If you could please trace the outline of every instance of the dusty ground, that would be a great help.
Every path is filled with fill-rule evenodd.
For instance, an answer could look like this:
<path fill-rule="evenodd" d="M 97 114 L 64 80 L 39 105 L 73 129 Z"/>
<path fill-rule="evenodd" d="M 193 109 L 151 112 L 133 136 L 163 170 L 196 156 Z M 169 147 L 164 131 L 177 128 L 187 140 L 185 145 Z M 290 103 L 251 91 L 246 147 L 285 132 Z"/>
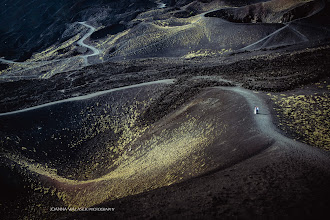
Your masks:
<path fill-rule="evenodd" d="M 258 123 L 267 119 L 268 123 L 276 117 L 275 105 L 268 93 L 279 96 L 288 89 L 287 95 L 299 94 L 300 90 L 313 92 L 316 88 L 314 84 L 324 82 L 329 64 L 327 45 L 296 52 L 267 53 L 244 61 L 244 57 L 252 54 L 232 55 L 239 61 L 220 65 L 210 60 L 181 61 L 161 70 L 168 62 L 163 61 L 156 68 L 153 64 L 157 59 L 134 61 L 134 65 L 118 64 L 107 71 L 117 71 L 110 82 L 103 79 L 102 70 L 106 70 L 110 64 L 103 64 L 80 71 L 60 74 L 49 80 L 3 82 L 2 94 L 12 93 L 2 103 L 2 109 L 11 110 L 32 106 L 60 99 L 55 94 L 62 94 L 62 99 L 120 86 L 167 78 L 177 78 L 176 83 L 159 87 L 141 87 L 146 89 L 115 93 L 104 100 L 95 97 L 85 104 L 79 102 L 73 107 L 69 102 L 21 113 L 16 116 L 2 116 L 1 135 L 8 138 L 1 142 L 4 153 L 17 156 L 2 157 L 2 164 L 9 164 L 11 168 L 2 167 L 2 175 L 11 177 L 2 183 L 3 195 L 2 206 L 6 213 L 19 218 L 24 215 L 36 218 L 93 219 L 97 218 L 137 219 L 185 217 L 205 219 L 223 217 L 238 218 L 271 217 L 278 218 L 311 217 L 320 216 L 327 211 L 330 175 L 328 170 L 329 154 L 311 146 L 296 144 L 280 135 L 294 138 L 297 133 L 288 126 L 279 130 Z M 78 206 L 114 207 L 116 212 L 84 213 L 50 212 L 49 207 L 65 206 L 69 205 Z M 260 97 L 255 99 L 236 92 L 209 88 L 220 86 L 232 86 L 236 84 L 248 88 L 258 88 Z M 135 170 L 135 177 L 120 182 L 121 186 L 113 182 L 111 175 L 124 172 L 125 165 Z M 22 106 L 22 100 L 13 97 L 21 97 L 24 92 L 31 99 Z M 92 181 L 92 185 L 79 185 L 71 180 Z M 261 107 L 261 115 L 252 115 L 254 105 Z M 25 209 L 19 211 L 15 208 L 18 204 Z M 139 108 L 132 105 L 135 101 L 139 101 Z M 105 202 L 118 196 L 122 199 Z M 87 194 L 91 202 L 84 202 Z M 294 77 L 287 76 L 295 70 Z M 119 166 L 111 166 L 115 160 Z M 43 87 L 51 90 L 41 92 Z M 250 90 L 247 94 L 258 94 Z M 33 139 L 26 138 L 33 133 Z M 114 103 L 121 107 L 116 110 Z M 103 155 L 111 155 L 110 160 Z M 158 174 L 167 178 L 157 178 Z M 68 116 L 62 112 L 71 112 Z M 158 171 L 149 171 L 152 167 Z M 187 140 L 194 141 L 187 145 Z M 74 147 L 66 149 L 66 145 Z M 71 87 L 64 86 L 71 83 Z"/>
<path fill-rule="evenodd" d="M 245 98 L 249 99 L 248 105 L 242 105 L 244 121 L 241 126 L 248 127 L 252 130 L 257 129 L 260 134 L 269 138 L 259 152 L 253 152 L 251 148 L 263 143 L 261 136 L 252 142 L 240 140 L 250 156 L 237 161 L 233 161 L 224 167 L 220 166 L 204 174 L 181 183 L 147 192 L 142 194 L 100 204 L 95 207 L 114 207 L 116 212 L 86 213 L 71 214 L 63 219 L 105 219 L 110 217 L 116 219 L 169 219 L 178 218 L 201 219 L 234 218 L 250 219 L 255 218 L 287 218 L 291 219 L 302 218 L 319 218 L 327 214 L 328 198 L 330 191 L 328 186 L 330 174 L 328 170 L 329 162 L 329 154 L 317 149 L 313 149 L 306 145 L 301 144 L 283 136 L 274 128 L 265 122 L 270 115 L 266 104 L 257 97 L 261 95 L 246 93 Z M 219 158 L 218 165 L 222 164 L 225 158 L 231 158 L 227 154 L 240 148 L 238 144 L 230 145 L 229 150 L 220 140 L 216 142 L 211 154 L 224 156 Z M 254 101 L 258 101 L 261 111 L 260 115 L 253 116 L 250 106 Z M 243 131 L 236 131 L 241 134 L 240 139 L 245 138 L 247 133 Z M 201 94 L 207 94 L 211 90 L 207 90 Z M 233 111 L 238 107 L 230 106 Z M 252 117 L 257 122 L 249 121 Z M 226 140 L 234 140 L 227 136 Z M 231 136 L 237 140 L 237 135 Z"/>
<path fill-rule="evenodd" d="M 302 49 L 297 52 L 291 53 L 296 47 L 274 50 L 249 53 L 243 53 L 235 54 L 218 59 L 219 58 L 198 58 L 191 60 L 166 59 L 160 58 L 136 60 L 125 62 L 109 63 L 99 64 L 92 67 L 87 67 L 81 70 L 58 74 L 48 80 L 22 80 L 11 82 L 0 82 L 1 112 L 5 112 L 42 104 L 48 102 L 72 97 L 87 94 L 91 92 L 162 79 L 198 76 L 218 76 L 241 84 L 246 88 L 258 90 L 275 91 L 283 91 L 295 88 L 311 82 L 316 82 L 327 76 L 327 70 L 329 67 L 329 48 L 325 42 L 323 46 L 318 46 L 312 49 Z M 308 45 L 301 45 L 297 48 L 304 48 Z"/>
<path fill-rule="evenodd" d="M 101 63 L 70 71 L 58 73 L 47 79 L 2 78 L 0 85 L 0 194 L 0 209 L 4 219 L 169 219 L 178 218 L 197 219 L 240 218 L 244 219 L 267 218 L 273 219 L 320 218 L 327 214 L 330 203 L 330 157 L 328 149 L 329 127 L 329 87 L 330 51 L 329 40 L 318 39 L 314 41 L 302 42 L 290 46 L 286 45 L 233 51 L 223 54 L 213 54 L 205 50 L 192 52 L 180 51 L 180 57 L 143 57 L 144 51 L 139 51 L 141 56 Z M 207 2 L 217 4 L 222 1 L 197 1 L 187 6 L 164 13 L 152 11 L 159 25 L 173 25 L 160 23 L 171 16 L 186 17 L 192 21 L 205 22 L 216 18 L 193 17 L 211 9 Z M 51 211 L 52 207 L 82 208 L 87 207 L 108 207 L 116 210 L 105 212 L 83 212 Z M 260 42 L 265 45 L 280 42 L 276 34 Z M 169 37 L 182 36 L 186 33 L 179 28 L 170 29 L 176 33 Z M 314 27 L 303 33 L 310 37 L 321 29 Z M 260 106 L 260 114 L 253 115 L 254 106 Z M 138 37 L 144 36 L 139 32 L 142 25 L 134 27 Z M 319 15 L 306 22 L 321 22 Z M 151 14 L 145 13 L 136 19 L 149 18 Z M 187 26 L 194 29 L 202 27 L 192 23 Z M 130 52 L 131 48 L 124 43 L 123 50 Z M 265 25 L 254 24 L 259 32 Z M 185 42 L 180 38 L 168 38 L 177 42 Z M 294 24 L 294 28 L 307 24 L 298 22 Z M 246 16 L 238 11 L 237 18 Z M 162 47 L 161 52 L 167 51 L 168 47 Z M 162 40 L 152 46 L 162 45 Z"/>

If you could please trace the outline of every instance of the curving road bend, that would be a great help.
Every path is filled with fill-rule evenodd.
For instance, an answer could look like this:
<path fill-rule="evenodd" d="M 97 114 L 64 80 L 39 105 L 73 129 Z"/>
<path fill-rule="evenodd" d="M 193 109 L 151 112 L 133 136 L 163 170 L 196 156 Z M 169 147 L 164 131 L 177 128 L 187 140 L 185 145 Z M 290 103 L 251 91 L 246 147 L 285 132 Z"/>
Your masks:
<path fill-rule="evenodd" d="M 238 94 L 244 97 L 248 103 L 250 107 L 252 112 L 255 106 L 259 106 L 260 110 L 260 114 L 254 115 L 255 119 L 260 131 L 266 135 L 272 138 L 281 143 L 296 147 L 311 148 L 308 144 L 304 144 L 289 138 L 281 134 L 278 129 L 274 126 L 269 109 L 265 101 L 260 98 L 252 91 L 243 88 L 238 86 L 236 87 L 225 87 L 221 86 L 219 87 L 215 87 L 226 91 L 230 91 Z M 175 81 L 175 79 L 163 79 L 165 80 L 160 80 L 131 85 L 112 89 L 100 91 L 85 95 L 52 102 L 19 110 L 4 113 L 0 113 L 0 117 L 14 114 L 21 113 L 57 104 L 77 101 L 84 100 L 107 94 L 113 92 L 133 88 L 156 84 L 173 84 Z"/>
<path fill-rule="evenodd" d="M 88 66 L 88 57 L 95 56 L 99 54 L 100 54 L 100 50 L 92 46 L 85 44 L 84 42 L 90 35 L 94 33 L 96 29 L 92 26 L 85 23 L 87 22 L 77 22 L 80 24 L 90 29 L 89 30 L 77 43 L 80 46 L 85 47 L 93 52 L 92 54 L 82 55 L 80 57 L 84 58 L 86 66 L 87 64 Z M 13 64 L 31 64 L 42 63 L 46 64 L 51 63 L 56 61 L 72 59 L 72 58 L 57 59 L 48 61 L 44 61 L 26 62 L 18 62 L 11 60 L 7 60 L 3 58 L 0 58 L 0 63 Z"/>
<path fill-rule="evenodd" d="M 326 171 L 330 166 L 329 154 L 324 151 L 306 144 L 296 141 L 281 134 L 272 122 L 271 114 L 267 104 L 266 104 L 264 100 L 259 97 L 252 91 L 245 89 L 241 87 L 219 87 L 220 89 L 233 92 L 239 95 L 243 96 L 248 103 L 250 107 L 251 111 L 251 115 L 253 115 L 255 119 L 257 125 L 260 132 L 275 140 L 277 146 L 288 152 L 289 152 L 298 157 L 310 157 L 306 160 L 321 167 Z M 255 106 L 258 106 L 260 109 L 260 114 L 254 115 L 252 113 Z M 317 163 L 317 161 L 322 161 L 322 163 Z"/>
<path fill-rule="evenodd" d="M 85 47 L 89 49 L 94 53 L 90 54 L 80 56 L 83 57 L 85 61 L 85 64 L 88 65 L 88 57 L 95 56 L 100 54 L 100 50 L 92 46 L 86 44 L 83 42 L 95 32 L 95 28 L 92 26 L 85 23 L 87 22 L 77 22 L 80 24 L 90 29 L 77 43 L 79 45 L 83 47 Z"/>
<path fill-rule="evenodd" d="M 329 154 L 323 151 L 293 140 L 282 135 L 272 123 L 271 115 L 268 107 L 264 100 L 256 95 L 253 91 L 247 90 L 240 87 L 214 87 L 219 88 L 219 92 L 227 91 L 235 93 L 238 95 L 243 96 L 249 105 L 251 110 L 249 117 L 254 117 L 258 128 L 260 132 L 275 140 L 275 143 L 269 148 L 267 148 L 267 156 L 272 157 L 273 156 L 272 152 L 279 152 L 282 154 L 289 155 L 289 158 L 296 157 L 298 160 L 308 164 L 313 167 L 319 167 L 320 169 L 329 173 L 328 169 L 330 165 Z M 21 110 L 10 112 L 0 114 L 0 116 L 12 115 L 17 113 L 21 113 L 61 103 L 71 102 L 75 101 L 88 99 L 116 91 L 132 88 L 161 83 L 168 84 L 174 83 L 175 79 L 162 80 L 149 82 L 122 87 L 98 92 L 82 96 L 49 103 Z M 65 186 L 84 187 L 88 188 L 90 183 L 95 183 L 103 181 L 103 177 L 95 179 L 83 181 L 78 181 L 65 178 L 57 175 L 49 174 L 46 178 L 56 179 L 56 184 L 62 184 Z M 12 158 L 8 155 L 8 159 L 27 167 L 29 164 L 25 160 L 19 162 Z M 260 107 L 260 114 L 256 115 L 252 114 L 253 108 L 256 105 Z M 43 175 L 45 175 L 44 173 L 40 173 L 37 169 L 28 168 L 33 172 Z"/>
<path fill-rule="evenodd" d="M 264 100 L 259 97 L 252 91 L 236 86 L 238 87 L 215 87 L 221 89 L 221 90 L 234 92 L 241 96 L 243 96 L 250 106 L 251 112 L 252 117 L 255 117 L 255 120 L 260 132 L 272 138 L 281 145 L 288 147 L 292 150 L 292 148 L 298 150 L 304 150 L 312 154 L 317 155 L 324 158 L 325 154 L 324 152 L 318 149 L 312 147 L 308 145 L 294 140 L 282 135 L 272 122 L 272 118 L 268 107 Z M 173 84 L 175 81 L 175 79 L 165 79 L 163 80 L 153 81 L 122 87 L 101 91 L 85 95 L 52 102 L 19 110 L 4 113 L 0 113 L 0 117 L 3 116 L 13 115 L 19 113 L 27 112 L 33 110 L 57 104 L 89 99 L 109 93 L 116 91 L 125 90 L 125 89 L 134 88 L 155 84 Z M 254 106 L 260 106 L 260 114 L 254 115 L 252 113 Z M 328 155 L 325 156 L 328 157 Z"/>

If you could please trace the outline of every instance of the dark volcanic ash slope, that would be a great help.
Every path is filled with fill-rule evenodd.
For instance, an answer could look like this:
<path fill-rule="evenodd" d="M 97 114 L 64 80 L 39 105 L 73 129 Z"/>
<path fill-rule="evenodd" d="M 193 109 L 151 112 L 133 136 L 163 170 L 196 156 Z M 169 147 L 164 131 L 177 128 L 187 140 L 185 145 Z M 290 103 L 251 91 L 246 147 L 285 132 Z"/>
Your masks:
<path fill-rule="evenodd" d="M 149 59 L 138 61 L 107 63 L 86 67 L 82 70 L 58 74 L 47 80 L 23 80 L 11 82 L 0 82 L 0 112 L 3 113 L 21 109 L 63 99 L 65 99 L 98 91 L 162 79 L 195 76 L 210 76 L 221 77 L 242 84 L 245 88 L 264 91 L 277 92 L 294 89 L 300 86 L 313 82 L 318 82 L 328 75 L 328 70 L 330 66 L 329 59 L 330 50 L 329 46 L 323 46 L 319 48 L 303 49 L 293 53 L 284 49 L 276 51 L 263 51 L 263 54 L 257 56 L 247 53 L 243 53 L 232 55 L 228 60 L 234 63 L 219 63 L 218 58 L 207 58 L 179 61 L 172 59 Z M 191 92 L 188 86 L 187 92 Z"/>
<path fill-rule="evenodd" d="M 1 162 L 4 166 L 1 175 L 4 176 L 11 169 L 12 176 L 1 181 L 3 188 L 22 192 L 19 200 L 21 211 L 16 208 L 17 202 L 11 199 L 13 195 L 5 193 L 1 201 L 3 210 L 10 216 L 36 218 L 49 217 L 45 208 L 59 205 L 78 208 L 96 205 L 108 199 L 115 199 L 184 181 L 198 175 L 227 167 L 262 151 L 272 143 L 271 139 L 258 134 L 256 130 L 242 124 L 254 124 L 253 120 L 240 112 L 247 107 L 242 98 L 216 89 L 204 92 L 183 105 L 172 110 L 155 122 L 150 123 L 149 114 L 140 114 L 152 106 L 152 99 L 159 103 L 156 91 L 169 93 L 162 83 L 133 87 L 90 98 L 54 104 L 1 117 L 0 121 L 1 139 Z M 169 96 L 168 105 L 176 105 L 175 94 Z M 10 186 L 16 178 L 23 179 L 21 184 Z M 148 122 L 147 124 L 136 124 L 137 119 Z M 38 203 L 41 210 L 30 209 Z M 45 201 L 35 198 L 45 197 Z M 236 109 L 233 111 L 226 111 L 226 109 Z M 237 138 L 240 133 L 245 134 Z M 240 114 L 239 118 L 233 117 Z M 220 142 L 222 147 L 218 148 Z"/>
<path fill-rule="evenodd" d="M 86 65 L 112 61 L 117 61 L 156 57 L 177 57 L 184 59 L 192 59 L 200 57 L 225 57 L 234 52 L 249 50 L 261 50 L 285 46 L 326 41 L 330 37 L 329 10 L 329 3 L 321 0 L 307 1 L 285 1 L 275 0 L 267 2 L 245 1 L 240 2 L 224 1 L 178 1 L 176 7 L 154 8 L 144 11 L 128 7 L 127 11 L 136 10 L 136 16 L 130 17 L 131 13 L 124 13 L 116 16 L 115 23 L 110 14 L 119 12 L 115 10 L 110 13 L 103 13 L 104 8 L 100 9 L 91 8 L 87 10 L 94 12 L 98 11 L 96 18 L 88 15 L 83 18 L 86 24 L 78 23 L 72 20 L 65 33 L 74 33 L 72 37 L 61 43 L 50 47 L 38 53 L 34 53 L 30 59 L 22 63 L 7 63 L 2 65 L 1 78 L 5 80 L 14 80 L 22 78 L 48 78 L 60 72 L 79 69 Z M 85 46 L 80 43 L 81 39 L 84 39 Z M 93 55 L 90 50 L 94 51 Z"/>
<path fill-rule="evenodd" d="M 81 31 L 66 41 L 35 54 L 25 63 L 8 63 L 2 67 L 3 80 L 0 84 L 0 209 L 2 219 L 169 219 L 178 218 L 197 219 L 242 218 L 249 219 L 318 218 L 327 213 L 330 202 L 330 153 L 314 146 L 322 147 L 319 136 L 329 139 L 328 115 L 330 51 L 329 42 L 329 5 L 319 5 L 320 1 L 232 1 L 210 0 L 190 1 L 166 1 L 166 6 L 139 12 L 133 19 L 126 9 L 118 17 L 124 23 L 106 23 L 102 26 L 89 13 L 100 10 L 92 7 L 85 11 L 87 23 L 74 23 Z M 115 207 L 115 212 L 53 212 L 51 207 L 81 208 L 86 207 Z M 228 21 L 218 10 L 227 10 L 247 23 Z M 309 141 L 310 146 L 294 140 L 289 136 L 317 140 L 317 145 Z M 278 129 L 271 121 L 277 116 L 283 130 Z M 261 23 L 250 23 L 258 15 L 263 15 Z M 86 62 L 83 68 L 74 66 L 78 60 Z M 284 25 L 277 17 L 291 17 Z M 295 134 L 294 126 L 304 135 L 291 135 L 288 130 Z M 260 106 L 260 114 L 253 114 L 254 106 Z M 78 1 L 85 7 L 89 1 Z M 91 56 L 91 50 L 100 52 Z M 274 23 L 266 23 L 272 17 Z M 245 19 L 248 14 L 252 20 Z"/>
<path fill-rule="evenodd" d="M 41 51 L 52 45 L 66 40 L 79 32 L 79 28 L 75 28 L 72 24 L 78 21 L 91 21 L 95 24 L 102 25 L 108 25 L 128 22 L 141 12 L 156 5 L 151 1 L 133 0 L 135 1 L 103 0 L 77 0 L 61 0 L 57 1 L 49 0 L 33 0 L 29 1 L 19 0 L 3 0 L 0 4 L 1 9 L 0 16 L 0 40 L 1 44 L 0 49 L 0 57 L 24 61 L 29 58 L 34 52 Z"/>
<path fill-rule="evenodd" d="M 201 167 L 211 166 L 209 170 L 204 170 L 203 174 L 180 183 L 125 198 L 107 202 L 97 205 L 97 207 L 114 207 L 117 212 L 109 213 L 75 213 L 64 218 L 69 219 L 73 218 L 96 219 L 110 217 L 114 219 L 165 219 L 182 218 L 195 219 L 244 218 L 252 219 L 257 218 L 318 218 L 326 214 L 330 191 L 328 186 L 330 175 L 328 168 L 330 160 L 329 154 L 309 147 L 284 137 L 277 133 L 267 121 L 268 109 L 253 93 L 236 88 L 223 89 L 215 88 L 207 88 L 176 111 L 154 124 L 155 130 L 148 131 L 140 138 L 155 137 L 164 130 L 175 128 L 184 122 L 185 118 L 196 117 L 197 121 L 207 121 L 211 119 L 218 127 L 215 141 L 210 136 L 208 141 L 212 140 L 205 149 L 206 164 Z M 250 109 L 256 100 L 263 110 L 261 114 L 253 117 Z M 206 129 L 201 124 L 194 128 L 212 132 L 212 126 Z M 174 129 L 182 139 L 187 138 L 179 129 Z M 184 145 L 192 144 L 195 139 L 186 140 Z M 165 158 L 170 149 L 162 148 Z M 177 165 L 172 169 L 176 170 L 181 165 Z M 176 141 L 177 145 L 181 147 L 180 141 Z M 189 133 L 194 132 L 186 128 Z M 224 126 L 229 122 L 229 127 Z M 240 91 L 237 95 L 235 91 Z M 247 98 L 248 102 L 242 98 Z M 188 163 L 184 159 L 184 164 Z"/>
<path fill-rule="evenodd" d="M 325 6 L 325 0 L 306 1 L 286 0 L 274 0 L 262 3 L 258 3 L 240 7 L 236 8 L 227 8 L 218 10 L 207 14 L 206 16 L 211 17 L 217 17 L 225 19 L 232 22 L 239 23 L 286 23 L 298 19 L 300 19 L 311 16 L 317 13 L 322 10 Z"/>

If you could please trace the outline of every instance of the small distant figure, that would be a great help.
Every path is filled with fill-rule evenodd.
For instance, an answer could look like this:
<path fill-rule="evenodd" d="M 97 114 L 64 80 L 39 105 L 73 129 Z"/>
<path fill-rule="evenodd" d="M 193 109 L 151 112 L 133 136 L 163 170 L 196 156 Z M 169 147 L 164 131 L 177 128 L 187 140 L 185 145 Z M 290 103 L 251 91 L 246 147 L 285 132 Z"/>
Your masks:
<path fill-rule="evenodd" d="M 259 107 L 257 106 L 255 106 L 254 110 L 254 114 L 258 114 L 259 110 Z"/>

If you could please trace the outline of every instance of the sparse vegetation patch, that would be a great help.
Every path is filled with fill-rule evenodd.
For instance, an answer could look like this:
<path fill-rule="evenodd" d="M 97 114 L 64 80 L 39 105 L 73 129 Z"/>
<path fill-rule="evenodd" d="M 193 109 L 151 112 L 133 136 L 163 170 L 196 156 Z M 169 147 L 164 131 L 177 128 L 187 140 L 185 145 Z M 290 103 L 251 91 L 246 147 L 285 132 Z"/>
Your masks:
<path fill-rule="evenodd" d="M 304 95 L 294 95 L 290 96 L 282 95 L 272 95 L 272 100 L 275 101 L 275 109 L 277 113 L 277 116 L 280 122 L 279 127 L 287 132 L 291 134 L 291 133 L 299 139 L 306 143 L 317 147 L 326 150 L 330 150 L 330 109 L 329 94 L 323 93 L 324 94 Z"/>

